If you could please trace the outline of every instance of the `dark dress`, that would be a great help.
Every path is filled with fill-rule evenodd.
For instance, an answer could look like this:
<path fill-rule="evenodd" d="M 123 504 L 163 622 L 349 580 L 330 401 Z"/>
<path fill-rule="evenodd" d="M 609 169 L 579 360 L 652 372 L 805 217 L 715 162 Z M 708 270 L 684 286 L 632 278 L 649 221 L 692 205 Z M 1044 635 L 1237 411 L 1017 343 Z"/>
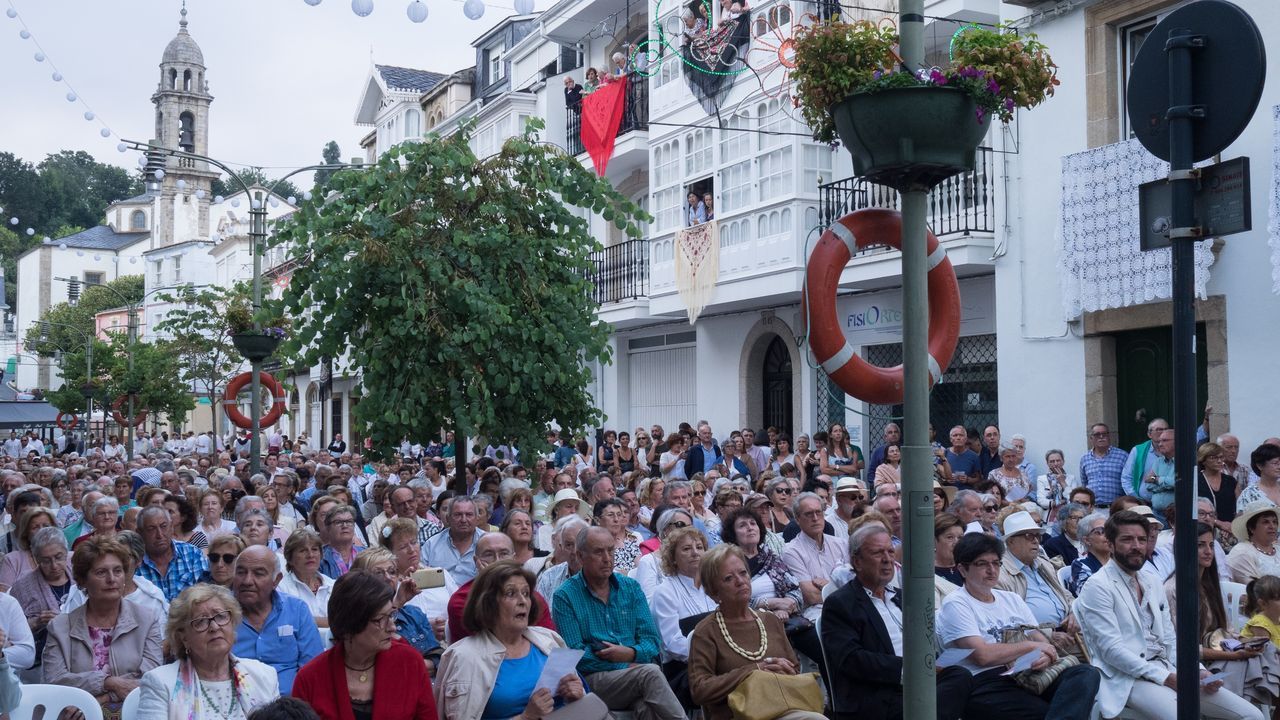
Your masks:
<path fill-rule="evenodd" d="M 1217 492 L 1212 491 L 1202 473 L 1197 472 L 1198 497 L 1213 499 L 1214 504 L 1219 520 L 1230 522 L 1235 518 L 1237 506 L 1236 499 L 1237 478 L 1223 471 L 1220 475 L 1221 479 L 1220 486 Z"/>

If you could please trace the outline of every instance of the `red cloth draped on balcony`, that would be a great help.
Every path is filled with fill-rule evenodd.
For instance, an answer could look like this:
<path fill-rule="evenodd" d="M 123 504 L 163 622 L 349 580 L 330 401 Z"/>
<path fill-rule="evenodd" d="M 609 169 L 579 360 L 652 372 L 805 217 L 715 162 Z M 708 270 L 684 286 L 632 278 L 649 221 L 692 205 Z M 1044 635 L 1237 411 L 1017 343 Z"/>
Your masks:
<path fill-rule="evenodd" d="M 580 139 L 584 148 L 592 159 L 597 174 L 603 177 L 614 150 L 614 145 L 625 107 L 628 77 L 624 75 L 602 85 L 582 100 Z"/>

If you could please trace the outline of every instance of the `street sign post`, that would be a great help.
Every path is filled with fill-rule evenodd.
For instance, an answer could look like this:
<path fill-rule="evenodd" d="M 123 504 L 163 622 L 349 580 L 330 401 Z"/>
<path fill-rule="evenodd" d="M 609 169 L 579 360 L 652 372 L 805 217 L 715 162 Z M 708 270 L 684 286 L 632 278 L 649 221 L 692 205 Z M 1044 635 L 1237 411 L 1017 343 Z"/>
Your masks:
<path fill-rule="evenodd" d="M 1195 286 L 1194 243 L 1204 238 L 1205 214 L 1198 225 L 1195 203 L 1200 174 L 1192 165 L 1222 152 L 1241 134 L 1252 118 L 1262 94 L 1266 67 L 1264 46 L 1257 26 L 1244 10 L 1224 0 L 1199 0 L 1173 11 L 1153 29 L 1134 60 L 1127 91 L 1128 118 L 1136 136 L 1148 151 L 1170 163 L 1168 219 L 1163 228 L 1172 246 L 1172 313 L 1175 451 L 1175 525 L 1185 529 L 1175 535 L 1177 720 L 1200 720 L 1199 600 L 1196 533 L 1185 531 L 1196 523 L 1195 429 L 1197 422 L 1195 363 Z M 1233 186 L 1239 179 L 1227 179 Z"/>
<path fill-rule="evenodd" d="M 1252 230 L 1249 157 L 1242 157 L 1197 169 L 1198 176 L 1194 202 L 1194 216 L 1201 236 L 1206 238 L 1223 236 Z M 1170 247 L 1169 231 L 1172 226 L 1171 200 L 1168 180 L 1156 180 L 1139 186 L 1140 243 L 1143 251 Z"/>

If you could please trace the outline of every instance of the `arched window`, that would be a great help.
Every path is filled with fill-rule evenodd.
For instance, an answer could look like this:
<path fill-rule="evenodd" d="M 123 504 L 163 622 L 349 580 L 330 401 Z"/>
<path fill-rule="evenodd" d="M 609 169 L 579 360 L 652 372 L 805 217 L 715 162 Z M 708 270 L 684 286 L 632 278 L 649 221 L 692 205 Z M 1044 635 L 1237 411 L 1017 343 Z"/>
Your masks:
<path fill-rule="evenodd" d="M 410 108 L 406 111 L 405 116 L 404 130 L 406 139 L 417 139 L 421 134 L 421 114 L 419 110 Z"/>
<path fill-rule="evenodd" d="M 188 111 L 181 114 L 179 118 L 179 147 L 182 151 L 195 153 L 194 130 L 194 117 L 192 113 Z"/>
<path fill-rule="evenodd" d="M 135 210 L 131 215 L 130 228 L 133 230 L 146 230 L 146 214 L 141 210 Z"/>
<path fill-rule="evenodd" d="M 169 82 L 170 88 L 176 90 L 178 86 L 177 83 L 177 74 L 176 69 L 170 69 L 169 74 Z"/>
<path fill-rule="evenodd" d="M 183 89 L 186 91 L 190 91 L 193 89 L 192 84 L 192 74 L 190 70 L 185 70 L 183 74 Z"/>

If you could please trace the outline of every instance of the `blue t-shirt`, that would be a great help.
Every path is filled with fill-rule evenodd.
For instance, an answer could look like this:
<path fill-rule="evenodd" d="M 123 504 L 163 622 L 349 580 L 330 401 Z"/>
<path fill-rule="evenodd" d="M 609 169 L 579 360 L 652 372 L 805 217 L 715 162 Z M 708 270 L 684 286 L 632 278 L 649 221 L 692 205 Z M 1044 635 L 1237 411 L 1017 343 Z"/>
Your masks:
<path fill-rule="evenodd" d="M 487 703 L 482 714 L 482 720 L 506 720 L 522 713 L 529 701 L 547 658 L 536 646 L 530 645 L 530 649 L 524 658 L 503 660 Z"/>
<path fill-rule="evenodd" d="M 980 475 L 980 460 L 978 455 L 971 450 L 966 449 L 958 455 L 947 449 L 945 455 L 954 475 L 961 476 Z"/>

